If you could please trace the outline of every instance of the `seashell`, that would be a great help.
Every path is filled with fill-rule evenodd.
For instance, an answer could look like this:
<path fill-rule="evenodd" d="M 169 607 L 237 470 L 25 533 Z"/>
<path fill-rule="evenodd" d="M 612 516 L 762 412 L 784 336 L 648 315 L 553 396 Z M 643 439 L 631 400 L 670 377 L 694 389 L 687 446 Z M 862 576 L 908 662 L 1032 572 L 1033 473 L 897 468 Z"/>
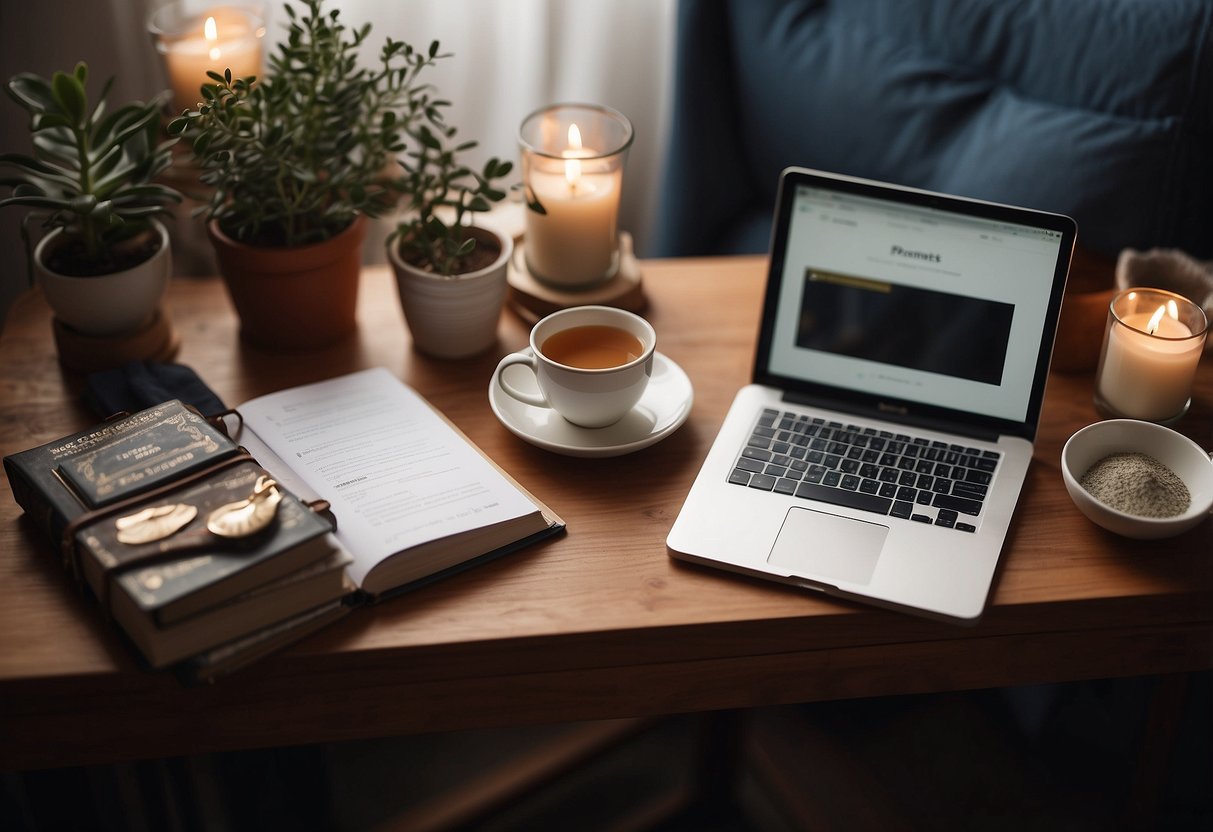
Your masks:
<path fill-rule="evenodd" d="M 123 544 L 136 545 L 154 542 L 168 537 L 176 533 L 194 519 L 197 514 L 197 507 L 180 503 L 147 508 L 134 514 L 119 518 L 114 522 L 117 529 L 117 540 Z"/>
<path fill-rule="evenodd" d="M 253 491 L 248 498 L 223 505 L 208 514 L 207 529 L 213 534 L 226 538 L 241 538 L 253 535 L 267 527 L 275 519 L 279 503 L 282 499 L 282 493 L 276 486 L 276 482 L 265 475 L 258 478 Z"/>

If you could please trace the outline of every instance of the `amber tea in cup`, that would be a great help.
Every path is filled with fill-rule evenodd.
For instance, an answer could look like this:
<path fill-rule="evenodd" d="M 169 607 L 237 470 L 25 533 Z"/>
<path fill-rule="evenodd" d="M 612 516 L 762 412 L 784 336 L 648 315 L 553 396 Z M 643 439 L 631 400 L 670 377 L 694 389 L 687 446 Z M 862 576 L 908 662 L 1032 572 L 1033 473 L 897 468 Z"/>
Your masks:
<path fill-rule="evenodd" d="M 562 365 L 584 369 L 604 369 L 624 365 L 640 357 L 644 352 L 644 346 L 639 338 L 624 330 L 612 326 L 600 325 L 584 325 L 558 331 L 543 341 L 539 349 L 546 357 Z"/>
<path fill-rule="evenodd" d="M 652 372 L 656 335 L 651 325 L 637 314 L 617 308 L 588 305 L 559 310 L 539 321 L 530 332 L 530 349 L 505 356 L 499 363 L 491 383 L 518 401 L 536 408 L 550 408 L 572 424 L 588 428 L 605 427 L 618 421 L 636 405 L 645 390 Z M 524 365 L 534 374 L 539 392 L 533 393 L 515 386 L 505 371 L 513 365 Z"/>

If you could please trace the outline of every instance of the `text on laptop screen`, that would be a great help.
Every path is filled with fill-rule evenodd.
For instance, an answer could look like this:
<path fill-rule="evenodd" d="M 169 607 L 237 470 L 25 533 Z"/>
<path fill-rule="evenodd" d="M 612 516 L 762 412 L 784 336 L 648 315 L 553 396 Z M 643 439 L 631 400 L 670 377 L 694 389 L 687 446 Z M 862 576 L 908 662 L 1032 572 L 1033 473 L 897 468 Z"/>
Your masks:
<path fill-rule="evenodd" d="M 802 185 L 797 187 L 787 241 L 769 363 L 771 372 L 796 379 L 1016 421 L 1025 419 L 1062 236 L 1059 232 Z"/>

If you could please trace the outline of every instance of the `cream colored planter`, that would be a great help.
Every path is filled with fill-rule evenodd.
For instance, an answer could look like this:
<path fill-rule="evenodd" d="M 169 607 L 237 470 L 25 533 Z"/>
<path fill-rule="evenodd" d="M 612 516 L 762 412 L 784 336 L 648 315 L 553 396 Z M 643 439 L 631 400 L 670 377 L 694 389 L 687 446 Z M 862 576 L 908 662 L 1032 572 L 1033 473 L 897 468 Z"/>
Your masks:
<path fill-rule="evenodd" d="M 77 332 L 93 336 L 112 336 L 136 331 L 152 319 L 166 290 L 172 267 L 170 240 L 164 225 L 153 219 L 153 225 L 160 238 L 160 248 L 152 257 L 135 267 L 124 271 L 94 276 L 69 276 L 50 271 L 43 264 L 43 256 L 55 243 L 62 232 L 58 229 L 44 237 L 35 248 L 34 265 L 38 281 L 56 318 Z"/>
<path fill-rule="evenodd" d="M 492 265 L 482 270 L 453 277 L 441 277 L 418 269 L 402 261 L 395 245 L 388 245 L 388 256 L 394 269 L 403 312 L 415 346 L 421 351 L 439 358 L 461 358 L 485 352 L 497 342 L 497 328 L 507 289 L 507 267 L 513 251 L 512 239 L 492 231 L 502 245 L 502 252 Z"/>

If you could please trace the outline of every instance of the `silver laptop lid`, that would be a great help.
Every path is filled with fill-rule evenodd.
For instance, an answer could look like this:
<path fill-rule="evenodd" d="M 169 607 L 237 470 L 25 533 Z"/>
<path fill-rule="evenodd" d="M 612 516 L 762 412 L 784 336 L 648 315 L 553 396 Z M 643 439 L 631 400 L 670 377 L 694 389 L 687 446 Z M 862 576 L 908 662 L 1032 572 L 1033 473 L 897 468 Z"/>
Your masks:
<path fill-rule="evenodd" d="M 1062 215 L 945 195 L 791 167 L 782 173 L 773 229 L 770 267 L 753 380 L 786 390 L 790 399 L 976 436 L 1017 435 L 1032 440 L 1036 432 L 1056 326 L 1076 234 L 1074 221 Z"/>

